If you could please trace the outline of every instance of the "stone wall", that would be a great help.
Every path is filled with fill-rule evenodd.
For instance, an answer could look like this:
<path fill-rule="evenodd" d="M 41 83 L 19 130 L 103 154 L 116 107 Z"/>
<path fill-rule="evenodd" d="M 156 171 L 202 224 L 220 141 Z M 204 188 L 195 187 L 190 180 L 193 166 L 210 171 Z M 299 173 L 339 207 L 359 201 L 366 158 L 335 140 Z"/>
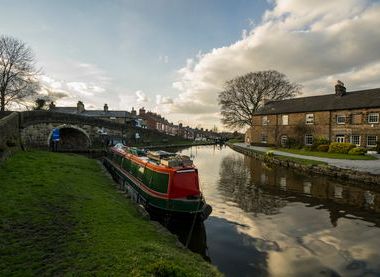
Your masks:
<path fill-rule="evenodd" d="M 4 159 L 9 155 L 10 149 L 19 148 L 20 146 L 19 122 L 19 117 L 18 113 L 14 112 L 15 113 L 9 113 L 5 116 L 0 119 L 0 162 Z"/>
<path fill-rule="evenodd" d="M 255 151 L 251 149 L 247 149 L 233 144 L 229 144 L 227 145 L 236 151 L 241 153 L 272 164 L 289 168 L 303 172 L 309 174 L 317 174 L 331 177 L 340 179 L 345 181 L 352 182 L 357 185 L 361 183 L 366 184 L 379 186 L 380 182 L 380 175 L 370 174 L 372 173 L 366 172 L 356 171 L 348 169 L 339 168 L 334 166 L 318 165 L 305 165 L 298 163 L 294 161 L 286 160 L 281 160 L 275 157 L 270 157 L 262 152 Z"/>

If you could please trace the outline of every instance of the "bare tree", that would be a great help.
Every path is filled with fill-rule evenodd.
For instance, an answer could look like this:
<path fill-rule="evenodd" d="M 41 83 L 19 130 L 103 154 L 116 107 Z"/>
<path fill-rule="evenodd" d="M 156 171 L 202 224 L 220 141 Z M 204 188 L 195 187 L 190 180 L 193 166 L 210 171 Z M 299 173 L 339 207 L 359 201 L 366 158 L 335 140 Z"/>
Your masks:
<path fill-rule="evenodd" d="M 247 125 L 252 127 L 252 117 L 257 110 L 262 106 L 265 100 L 280 100 L 293 97 L 298 94 L 301 88 L 299 84 L 290 82 L 284 74 L 273 70 L 261 71 L 249 73 L 226 82 L 225 89 L 219 95 L 219 104 L 221 107 L 222 123 L 228 127 L 241 128 Z"/>
<path fill-rule="evenodd" d="M 36 76 L 38 72 L 35 68 L 34 56 L 32 50 L 22 41 L 12 37 L 6 36 L 0 36 L 0 111 L 4 111 L 9 104 L 22 104 L 29 97 L 37 93 L 39 86 Z"/>

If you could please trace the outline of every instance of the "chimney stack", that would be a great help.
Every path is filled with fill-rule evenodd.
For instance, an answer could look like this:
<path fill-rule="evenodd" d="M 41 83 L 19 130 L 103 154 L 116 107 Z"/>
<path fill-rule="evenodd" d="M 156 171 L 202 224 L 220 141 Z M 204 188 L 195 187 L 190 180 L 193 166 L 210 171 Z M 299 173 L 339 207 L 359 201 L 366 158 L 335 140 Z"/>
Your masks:
<path fill-rule="evenodd" d="M 49 110 L 52 110 L 56 107 L 53 101 L 51 101 L 51 103 L 49 105 Z"/>
<path fill-rule="evenodd" d="M 77 113 L 82 113 L 85 109 L 84 105 L 82 101 L 78 101 L 77 106 Z"/>
<path fill-rule="evenodd" d="M 140 116 L 144 116 L 145 115 L 145 111 L 144 107 L 139 109 L 139 114 Z"/>
<path fill-rule="evenodd" d="M 108 111 L 108 105 L 106 104 L 104 104 L 104 112 L 107 113 Z"/>
<path fill-rule="evenodd" d="M 131 113 L 132 116 L 136 116 L 137 115 L 136 110 L 135 111 L 133 106 L 132 108 Z"/>
<path fill-rule="evenodd" d="M 345 88 L 344 83 L 339 80 L 338 80 L 335 86 L 335 92 L 336 96 L 340 96 L 341 97 L 345 95 L 346 95 L 346 86 Z"/>

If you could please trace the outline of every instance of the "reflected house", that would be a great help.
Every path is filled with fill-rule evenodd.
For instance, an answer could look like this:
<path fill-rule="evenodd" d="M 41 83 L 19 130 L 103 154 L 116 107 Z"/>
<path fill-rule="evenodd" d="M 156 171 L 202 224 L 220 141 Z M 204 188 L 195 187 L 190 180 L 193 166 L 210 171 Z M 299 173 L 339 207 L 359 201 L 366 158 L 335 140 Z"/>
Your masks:
<path fill-rule="evenodd" d="M 262 108 L 257 111 L 252 119 L 253 127 L 248 130 L 246 134 L 246 143 L 258 145 L 279 145 L 286 146 L 290 138 L 294 140 L 305 145 L 312 145 L 315 139 L 322 137 L 330 141 L 343 142 L 349 142 L 358 146 L 371 148 L 376 146 L 376 142 L 380 139 L 380 88 L 357 91 L 346 92 L 346 88 L 342 82 L 338 81 L 335 87 L 335 94 L 331 94 L 274 101 L 267 101 Z"/>
<path fill-rule="evenodd" d="M 339 198 L 339 199 L 343 198 L 343 187 L 339 185 L 335 185 L 334 190 L 334 196 L 335 198 Z"/>
<path fill-rule="evenodd" d="M 330 219 L 333 226 L 336 226 L 339 218 L 346 216 L 346 214 L 357 214 L 361 217 L 365 217 L 367 211 L 371 217 L 370 221 L 373 220 L 373 212 L 380 213 L 380 193 L 376 191 L 371 191 L 358 186 L 348 185 L 342 185 L 335 180 L 324 176 L 313 177 L 312 182 L 310 180 L 310 176 L 282 167 L 270 167 L 262 162 L 251 157 L 244 156 L 244 163 L 246 167 L 250 169 L 250 177 L 245 177 L 251 180 L 255 193 L 251 197 L 261 198 L 260 202 L 256 199 L 255 211 L 265 213 L 265 209 L 259 207 L 264 198 L 269 201 L 278 201 L 275 203 L 271 203 L 273 206 L 272 212 L 277 212 L 279 208 L 285 206 L 288 201 L 300 201 L 314 206 L 320 206 L 322 202 L 323 207 L 329 210 L 330 214 Z M 284 194 L 291 197 L 282 201 Z M 227 170 L 224 174 L 232 174 Z M 380 226 L 380 221 L 374 223 Z M 266 203 L 267 207 L 272 205 Z M 356 208 L 361 208 L 361 211 Z"/>
<path fill-rule="evenodd" d="M 304 181 L 303 186 L 303 192 L 306 194 L 310 195 L 311 193 L 312 183 L 308 181 Z"/>
<path fill-rule="evenodd" d="M 375 203 L 375 194 L 367 190 L 367 191 L 364 192 L 364 196 L 365 202 L 368 206 L 372 207 Z"/>

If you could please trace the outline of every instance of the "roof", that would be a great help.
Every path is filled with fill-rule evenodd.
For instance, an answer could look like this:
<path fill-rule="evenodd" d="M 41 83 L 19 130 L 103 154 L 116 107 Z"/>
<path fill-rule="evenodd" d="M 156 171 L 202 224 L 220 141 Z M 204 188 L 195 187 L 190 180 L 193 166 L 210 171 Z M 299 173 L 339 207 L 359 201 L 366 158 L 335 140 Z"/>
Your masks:
<path fill-rule="evenodd" d="M 77 114 L 85 116 L 94 117 L 110 117 L 123 118 L 127 117 L 130 118 L 135 117 L 129 112 L 125 111 L 109 110 L 110 111 L 106 112 L 103 110 L 84 110 L 83 112 L 79 113 L 77 111 L 77 107 L 56 107 L 52 109 L 51 110 L 51 111 L 63 113 L 73 114 Z"/>
<path fill-rule="evenodd" d="M 380 88 L 348 92 L 342 96 L 337 96 L 334 94 L 323 95 L 282 100 L 274 101 L 270 101 L 255 113 L 257 115 L 282 114 L 286 113 L 307 112 L 326 111 L 367 108 L 376 108 L 380 107 Z"/>

